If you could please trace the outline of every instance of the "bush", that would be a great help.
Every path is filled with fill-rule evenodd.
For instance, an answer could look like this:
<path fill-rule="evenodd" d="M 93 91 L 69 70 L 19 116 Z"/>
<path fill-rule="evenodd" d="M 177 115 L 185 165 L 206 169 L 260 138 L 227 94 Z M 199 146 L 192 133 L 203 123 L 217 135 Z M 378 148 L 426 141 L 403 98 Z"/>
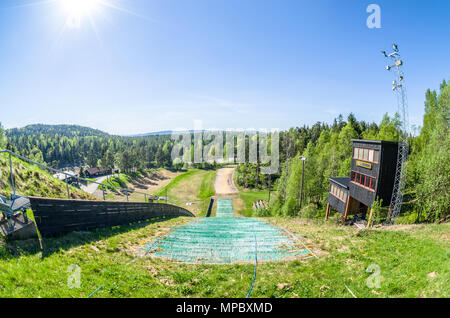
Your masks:
<path fill-rule="evenodd" d="M 271 211 L 269 208 L 265 208 L 261 207 L 255 210 L 255 215 L 258 217 L 268 217 L 272 216 Z"/>
<path fill-rule="evenodd" d="M 308 218 L 311 219 L 319 216 L 318 214 L 318 210 L 314 204 L 309 204 L 307 205 L 301 209 L 299 215 L 304 218 Z"/>
<path fill-rule="evenodd" d="M 284 205 L 283 204 L 282 211 L 283 216 L 292 217 L 298 216 L 298 201 L 291 197 L 289 197 Z"/>
<path fill-rule="evenodd" d="M 275 199 L 271 201 L 270 207 L 271 211 L 271 214 L 275 216 L 282 216 L 282 205 L 278 197 L 275 198 Z"/>

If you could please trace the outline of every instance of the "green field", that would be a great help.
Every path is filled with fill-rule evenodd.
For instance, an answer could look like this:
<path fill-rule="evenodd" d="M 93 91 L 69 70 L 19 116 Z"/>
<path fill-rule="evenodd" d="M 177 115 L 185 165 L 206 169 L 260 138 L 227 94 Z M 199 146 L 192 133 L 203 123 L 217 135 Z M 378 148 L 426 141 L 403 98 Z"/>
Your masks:
<path fill-rule="evenodd" d="M 18 241 L 0 240 L 0 297 L 88 297 L 94 290 L 103 285 L 92 297 L 245 297 L 253 281 L 254 263 L 216 265 L 179 263 L 150 256 L 139 257 L 144 247 L 182 222 L 192 222 L 196 219 L 184 218 L 153 220 L 91 231 L 75 232 L 54 238 L 43 239 L 44 251 L 40 250 L 37 239 Z M 288 230 L 316 254 L 318 258 L 276 263 L 258 263 L 256 280 L 250 297 L 353 297 L 351 293 L 359 297 L 450 297 L 449 270 L 450 224 L 402 225 L 359 231 L 354 227 L 338 225 L 334 222 L 314 221 L 297 218 L 274 218 L 261 219 Z M 210 195 L 214 194 L 213 185 L 216 171 L 192 169 L 178 176 L 156 194 L 163 195 L 167 192 L 170 198 L 168 202 L 188 208 L 197 215 L 204 215 Z M 265 191 L 243 191 L 237 196 L 246 207 L 239 212 L 243 215 L 253 201 L 268 198 Z M 79 269 L 80 287 L 67 284 L 73 281 L 74 268 Z M 192 206 L 186 206 L 186 202 L 194 202 Z M 129 267 L 125 266 L 138 257 Z"/>
<path fill-rule="evenodd" d="M 165 233 L 178 222 L 193 220 L 188 218 L 150 221 L 87 232 L 77 232 L 44 241 L 45 253 L 41 253 L 35 240 L 0 243 L 0 297 L 86 297 L 100 286 L 105 285 L 92 297 L 245 297 L 252 283 L 254 264 L 214 265 L 198 265 L 177 263 L 147 256 L 139 259 L 128 267 L 123 267 L 138 255 L 141 248 L 155 237 Z M 277 263 L 259 263 L 257 267 L 257 277 L 251 297 L 352 297 L 346 286 L 358 297 L 449 297 L 449 257 L 448 253 L 450 228 L 449 224 L 435 225 L 405 226 L 397 229 L 364 231 L 358 232 L 355 228 L 326 224 L 318 224 L 296 219 L 274 218 L 270 221 L 303 236 L 305 244 L 318 255 L 318 259 Z M 67 283 L 72 263 L 80 268 L 80 288 L 69 288 Z M 368 285 L 367 279 L 376 285 L 376 280 L 369 280 L 379 270 L 380 286 Z M 371 266 L 375 273 L 366 271 Z"/>
<path fill-rule="evenodd" d="M 242 201 L 243 202 L 243 206 L 241 206 L 238 213 L 244 216 L 249 217 L 253 216 L 254 212 L 253 208 L 252 207 L 253 203 L 257 201 L 262 200 L 266 202 L 268 201 L 268 190 L 258 190 L 260 191 L 252 190 L 244 190 L 240 189 L 239 197 Z"/>
<path fill-rule="evenodd" d="M 214 170 L 209 170 L 191 169 L 186 172 L 174 178 L 169 184 L 158 191 L 155 195 L 160 196 L 168 196 L 169 200 L 168 203 L 180 206 L 189 210 L 197 216 L 205 216 L 207 208 L 209 203 L 210 197 L 214 195 L 214 182 L 216 171 Z M 186 203 L 193 203 L 187 207 Z"/>

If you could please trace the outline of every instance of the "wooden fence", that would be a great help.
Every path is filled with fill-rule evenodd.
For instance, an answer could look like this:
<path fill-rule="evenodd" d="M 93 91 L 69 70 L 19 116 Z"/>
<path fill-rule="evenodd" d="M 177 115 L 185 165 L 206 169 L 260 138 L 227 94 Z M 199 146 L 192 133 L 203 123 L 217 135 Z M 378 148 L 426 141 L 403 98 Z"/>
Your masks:
<path fill-rule="evenodd" d="M 30 197 L 31 206 L 38 229 L 44 237 L 72 231 L 88 230 L 94 228 L 111 226 L 125 224 L 153 218 L 187 216 L 193 217 L 194 215 L 186 209 L 173 205 L 162 203 L 118 202 L 112 201 L 98 201 L 54 199 L 34 197 Z"/>

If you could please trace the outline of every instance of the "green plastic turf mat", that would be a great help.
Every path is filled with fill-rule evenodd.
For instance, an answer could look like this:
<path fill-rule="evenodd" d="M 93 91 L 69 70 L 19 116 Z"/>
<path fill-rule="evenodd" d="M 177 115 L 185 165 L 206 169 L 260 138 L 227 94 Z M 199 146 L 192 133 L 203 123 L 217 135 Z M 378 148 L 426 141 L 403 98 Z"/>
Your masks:
<path fill-rule="evenodd" d="M 280 261 L 284 259 L 300 256 L 307 256 L 311 253 L 283 234 L 281 230 L 262 221 L 250 218 L 233 217 L 232 199 L 219 199 L 215 218 L 198 218 L 173 230 L 162 240 L 146 246 L 146 251 L 154 251 L 154 255 L 184 262 L 207 263 L 230 263 L 242 261 L 254 262 L 255 258 L 255 248 L 258 261 Z"/>
<path fill-rule="evenodd" d="M 234 217 L 234 212 L 233 208 L 232 199 L 217 199 L 217 204 L 216 217 L 222 218 L 225 217 Z"/>

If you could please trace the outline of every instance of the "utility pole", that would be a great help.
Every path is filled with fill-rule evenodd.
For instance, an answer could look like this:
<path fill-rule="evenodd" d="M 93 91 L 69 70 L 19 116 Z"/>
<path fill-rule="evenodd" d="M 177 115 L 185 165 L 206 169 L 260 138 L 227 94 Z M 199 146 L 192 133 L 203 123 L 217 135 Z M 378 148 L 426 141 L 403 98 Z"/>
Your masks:
<path fill-rule="evenodd" d="M 389 212 L 385 223 L 389 225 L 393 223 L 400 213 L 403 200 L 404 191 L 406 183 L 406 174 L 409 149 L 408 139 L 409 123 L 408 106 L 407 95 L 404 81 L 403 62 L 400 56 L 399 50 L 397 44 L 392 45 L 393 52 L 387 55 L 386 51 L 382 51 L 382 53 L 387 60 L 392 64 L 386 66 L 386 70 L 393 71 L 395 79 L 392 83 L 392 90 L 397 93 L 397 111 L 400 116 L 400 126 L 397 159 L 395 177 L 392 195 L 391 198 Z"/>
<path fill-rule="evenodd" d="M 304 165 L 307 157 L 301 156 L 297 158 L 302 160 L 302 173 L 301 184 L 300 199 L 299 204 L 301 210 L 302 207 L 303 192 L 304 178 Z"/>

